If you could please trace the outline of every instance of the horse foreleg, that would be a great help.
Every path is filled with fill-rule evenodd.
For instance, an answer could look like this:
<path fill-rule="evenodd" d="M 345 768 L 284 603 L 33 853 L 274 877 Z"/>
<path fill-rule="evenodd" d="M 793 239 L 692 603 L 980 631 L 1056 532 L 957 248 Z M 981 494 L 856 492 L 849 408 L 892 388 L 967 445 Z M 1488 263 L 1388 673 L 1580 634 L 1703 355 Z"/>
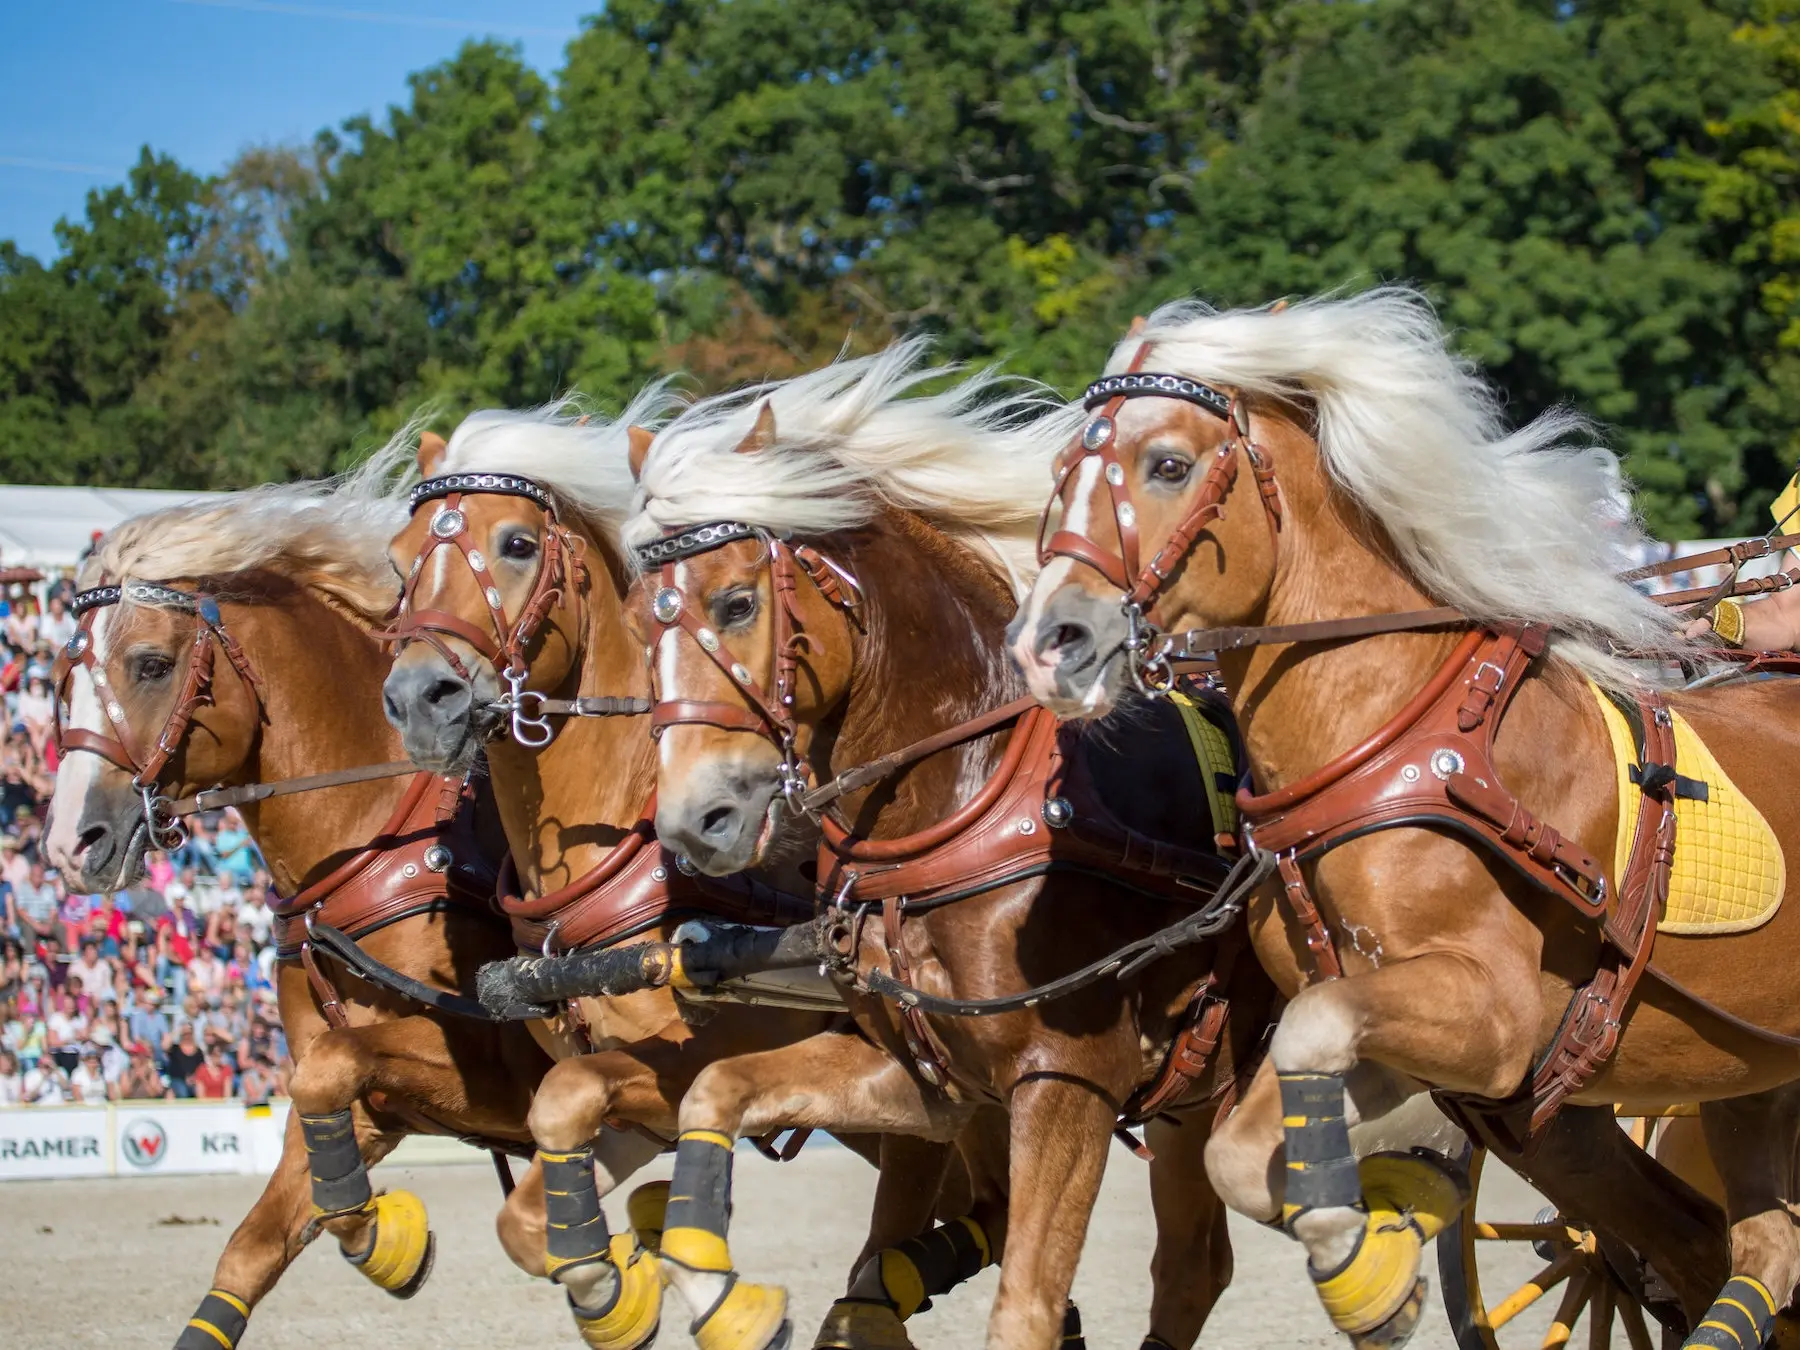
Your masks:
<path fill-rule="evenodd" d="M 311 1041 L 291 1080 L 290 1094 L 310 1167 L 313 1223 L 336 1236 L 346 1259 L 375 1284 L 395 1297 L 409 1298 L 423 1285 L 433 1265 L 434 1241 L 424 1204 L 408 1191 L 373 1192 L 367 1170 L 397 1143 L 400 1135 L 382 1136 L 352 1107 L 370 1091 L 380 1090 L 431 1108 L 439 1098 L 458 1099 L 463 1079 L 446 1046 L 443 1029 L 427 1018 L 411 1017 L 374 1025 L 328 1030 Z"/>
<path fill-rule="evenodd" d="M 1146 1142 L 1155 1156 L 1149 1165 L 1150 1192 L 1158 1236 L 1151 1266 L 1153 1287 L 1150 1331 L 1142 1350 L 1189 1350 L 1233 1273 L 1233 1257 L 1226 1226 L 1226 1208 L 1206 1176 L 1205 1149 L 1212 1130 L 1213 1108 L 1205 1106 L 1174 1120 L 1160 1115 L 1145 1126 Z"/>
<path fill-rule="evenodd" d="M 1794 1229 L 1796 1131 L 1800 1128 L 1800 1083 L 1765 1092 L 1701 1105 L 1701 1119 L 1707 1143 L 1725 1186 L 1732 1275 L 1684 1345 L 1752 1350 L 1768 1342 L 1776 1313 L 1791 1302 L 1800 1283 L 1800 1240 Z"/>
<path fill-rule="evenodd" d="M 297 1114 L 290 1113 L 281 1158 L 257 1201 L 231 1235 L 215 1269 L 213 1285 L 175 1341 L 176 1350 L 219 1350 L 219 1346 L 236 1347 L 243 1334 L 251 1311 L 273 1287 L 304 1246 L 302 1235 L 311 1213 L 307 1158 Z"/>
<path fill-rule="evenodd" d="M 1010 1097 L 1010 1177 L 1007 1230 L 999 1290 L 990 1317 L 986 1341 L 991 1350 L 1054 1350 L 1062 1341 L 1069 1292 L 1103 1173 L 1115 1122 L 1115 1104 L 1098 1086 L 1062 1074 L 1028 1074 L 1015 1085 Z"/>
<path fill-rule="evenodd" d="M 1361 1345 L 1386 1345 L 1411 1331 L 1422 1307 L 1424 1283 L 1419 1277 L 1423 1244 L 1454 1219 L 1466 1202 L 1466 1182 L 1426 1152 L 1374 1154 L 1358 1163 L 1349 1146 L 1346 1074 L 1367 1060 L 1419 1082 L 1496 1099 L 1510 1095 L 1530 1069 L 1541 1015 L 1535 958 L 1504 942 L 1479 956 L 1450 950 L 1430 952 L 1301 990 L 1285 1010 L 1271 1044 L 1270 1057 L 1278 1076 L 1284 1152 L 1282 1215 L 1286 1227 L 1305 1245 L 1316 1290 L 1335 1326 Z"/>
<path fill-rule="evenodd" d="M 530 1109 L 529 1124 L 538 1149 L 533 1168 L 541 1177 L 542 1217 L 526 1209 L 530 1199 L 506 1206 L 502 1219 L 503 1240 L 521 1268 L 563 1285 L 578 1329 L 589 1345 L 610 1350 L 632 1350 L 655 1337 L 661 1314 L 661 1280 L 655 1255 L 663 1228 L 668 1186 L 658 1182 L 640 1188 L 627 1202 L 633 1233 L 612 1234 L 601 1205 L 602 1198 L 663 1150 L 659 1141 L 633 1131 L 604 1128 L 611 1118 L 668 1125 L 676 1110 L 667 1086 L 684 1078 L 680 1046 L 657 1038 L 631 1047 L 562 1060 L 547 1073 Z M 526 1230 L 536 1220 L 543 1241 L 526 1241 Z"/>
<path fill-rule="evenodd" d="M 738 1279 L 727 1241 L 733 1149 L 736 1139 L 777 1128 L 802 1127 L 920 1134 L 948 1140 L 967 1115 L 932 1092 L 886 1054 L 853 1034 L 825 1032 L 784 1048 L 717 1061 L 700 1072 L 681 1103 L 679 1139 L 663 1246 L 666 1275 L 695 1314 L 694 1337 L 703 1350 L 762 1350 L 788 1334 L 786 1291 Z M 852 1281 L 852 1295 L 834 1306 L 817 1343 L 823 1345 L 870 1344 L 883 1334 L 904 1338 L 896 1321 L 982 1267 L 991 1249 L 979 1221 L 964 1217 L 912 1242 L 875 1254 Z"/>

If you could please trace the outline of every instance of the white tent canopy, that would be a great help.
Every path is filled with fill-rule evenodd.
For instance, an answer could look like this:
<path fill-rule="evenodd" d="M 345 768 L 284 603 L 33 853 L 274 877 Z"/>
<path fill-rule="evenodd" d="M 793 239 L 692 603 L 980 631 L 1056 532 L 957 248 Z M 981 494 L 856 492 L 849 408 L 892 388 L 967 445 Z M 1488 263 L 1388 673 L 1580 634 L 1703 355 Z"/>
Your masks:
<path fill-rule="evenodd" d="M 0 566 L 29 566 L 39 568 L 74 568 L 96 531 L 104 531 L 130 517 L 151 511 L 221 495 L 209 492 L 12 485 L 0 484 Z"/>

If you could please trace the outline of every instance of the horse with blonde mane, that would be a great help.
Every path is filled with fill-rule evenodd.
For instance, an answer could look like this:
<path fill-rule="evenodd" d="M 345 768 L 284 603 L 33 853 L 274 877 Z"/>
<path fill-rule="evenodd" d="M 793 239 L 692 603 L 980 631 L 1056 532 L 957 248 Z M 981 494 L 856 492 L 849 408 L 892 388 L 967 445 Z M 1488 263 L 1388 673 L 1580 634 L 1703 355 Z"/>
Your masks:
<path fill-rule="evenodd" d="M 281 895 L 277 984 L 283 1026 L 296 1064 L 284 1153 L 261 1196 L 226 1244 L 210 1290 L 176 1342 L 179 1350 L 236 1346 L 253 1309 L 318 1230 L 331 1231 L 354 1266 L 391 1295 L 410 1298 L 429 1275 L 433 1240 L 423 1205 L 404 1190 L 373 1195 L 367 1172 L 408 1133 L 446 1133 L 529 1157 L 526 1110 L 549 1061 L 522 1024 L 485 1021 L 399 995 L 308 942 L 313 919 L 342 930 L 350 952 L 453 1006 L 483 963 L 511 951 L 510 936 L 488 907 L 499 832 L 463 782 L 412 772 L 243 803 L 242 809 Z M 120 890 L 141 875 L 145 848 L 169 842 L 166 799 L 213 789 L 291 782 L 403 757 L 377 697 L 388 659 L 374 632 L 392 609 L 398 585 L 381 545 L 405 510 L 385 489 L 385 459 L 334 484 L 263 489 L 135 517 L 105 535 L 83 573 L 79 629 L 62 661 L 64 759 L 55 786 L 46 848 L 73 890 Z"/>
<path fill-rule="evenodd" d="M 1385 1344 L 1411 1327 L 1419 1249 L 1454 1198 L 1425 1184 L 1378 1200 L 1344 1159 L 1343 1130 L 1370 1094 L 1433 1090 L 1484 1137 L 1508 1149 L 1555 1200 L 1646 1255 L 1679 1299 L 1664 1319 L 1693 1345 L 1759 1344 L 1800 1277 L 1793 1148 L 1800 1101 L 1800 972 L 1785 958 L 1800 930 L 1783 854 L 1800 841 L 1800 806 L 1786 778 L 1800 748 L 1800 688 L 1779 680 L 1664 695 L 1632 657 L 1678 650 L 1672 621 L 1620 576 L 1641 537 L 1623 507 L 1615 462 L 1575 416 L 1555 412 L 1508 432 L 1493 391 L 1451 353 L 1433 313 L 1415 293 L 1388 289 L 1249 312 L 1169 305 L 1120 343 L 1086 401 L 1092 418 L 1059 462 L 1043 569 L 1014 626 L 1012 650 L 1039 700 L 1072 716 L 1101 716 L 1140 686 L 1158 691 L 1165 659 L 1205 647 L 1218 652 L 1247 743 L 1257 794 L 1241 797 L 1251 838 L 1280 859 L 1281 882 L 1250 909 L 1256 952 L 1290 1001 L 1246 1104 L 1212 1143 L 1208 1168 L 1233 1207 L 1297 1236 L 1334 1324 L 1361 1343 Z M 1726 1190 L 1730 1266 L 1714 1216 L 1643 1167 L 1610 1118 L 1694 1101 Z M 1601 1151 L 1579 1172 L 1546 1156 L 1571 1127 Z M 1410 1223 L 1385 1223 L 1398 1202 Z"/>
<path fill-rule="evenodd" d="M 791 868 L 773 870 L 760 881 L 720 887 L 694 879 L 654 838 L 654 747 L 646 734 L 649 686 L 640 647 L 626 632 L 622 610 L 630 574 L 617 533 L 633 489 L 627 462 L 628 428 L 657 420 L 667 396 L 652 387 L 615 423 L 560 404 L 531 413 L 483 412 L 465 419 L 448 441 L 423 439 L 414 519 L 392 540 L 392 557 L 408 580 L 396 630 L 402 642 L 384 687 L 385 708 L 416 762 L 451 771 L 484 749 L 519 883 L 501 894 L 523 949 L 536 952 L 666 941 L 689 921 L 789 921 L 812 913 L 779 894 L 806 884 Z M 559 1280 L 588 1343 L 618 1347 L 649 1343 L 661 1308 L 655 1267 L 615 1249 L 599 1201 L 668 1144 L 686 1086 L 707 1065 L 811 1037 L 842 1020 L 842 1002 L 828 984 L 819 990 L 761 989 L 751 1006 L 694 1003 L 665 989 L 578 1000 L 562 1009 L 549 1047 L 558 1059 L 532 1106 L 530 1124 L 557 1208 L 548 1237 L 533 1215 L 502 1212 L 502 1241 L 522 1269 Z M 882 1166 L 870 1232 L 851 1272 L 883 1266 L 879 1254 L 928 1228 L 940 1199 L 956 1213 L 967 1207 L 967 1184 L 947 1142 L 847 1136 L 844 1141 Z M 746 1287 L 729 1308 L 692 1307 L 703 1346 L 733 1334 L 749 1298 L 767 1336 L 787 1326 L 785 1304 Z M 819 1344 L 874 1347 L 866 1304 L 846 1302 L 829 1317 Z M 662 1186 L 632 1196 L 633 1222 L 659 1228 Z"/>
<path fill-rule="evenodd" d="M 930 394 L 920 387 L 955 375 L 923 364 L 924 344 L 910 342 L 791 380 L 701 402 L 634 447 L 640 501 L 625 531 L 644 573 L 630 618 L 656 678 L 657 833 L 706 874 L 721 875 L 810 849 L 816 839 L 818 898 L 843 941 L 831 963 L 855 1013 L 855 1028 L 707 1066 L 684 1097 L 662 1259 L 670 1280 L 696 1308 L 746 1289 L 725 1239 L 730 1141 L 781 1125 L 903 1129 L 945 1139 L 983 1103 L 1004 1104 L 1011 1132 L 1007 1176 L 976 1177 L 996 1215 L 981 1228 L 1002 1264 L 987 1343 L 1012 1350 L 1058 1345 L 1071 1281 L 1110 1142 L 1121 1117 L 1148 1121 L 1158 1228 L 1150 1346 L 1189 1346 L 1231 1273 L 1222 1210 L 1198 1166 L 1210 1124 L 1253 1055 L 1272 1010 L 1272 990 L 1252 961 L 1234 962 L 1229 911 L 1209 933 L 1225 933 L 1145 969 L 1077 985 L 1042 1003 L 1025 992 L 1204 907 L 1226 871 L 1213 846 L 1212 770 L 1232 771 L 1126 722 L 1103 736 L 1067 736 L 1035 709 L 992 715 L 1019 687 L 1001 656 L 1003 630 L 1032 571 L 1033 482 L 1048 470 L 1038 446 L 1071 430 L 1076 412 L 987 373 Z M 1183 851 L 1151 842 L 1191 830 L 1205 819 L 1206 847 Z M 1186 1052 L 1172 1081 L 1165 1062 L 1177 1042 Z M 885 766 L 835 782 L 831 773 L 863 765 Z M 731 1350 L 761 1350 L 766 1341 L 743 1337 Z M 877 979 L 899 1003 L 869 995 Z"/>

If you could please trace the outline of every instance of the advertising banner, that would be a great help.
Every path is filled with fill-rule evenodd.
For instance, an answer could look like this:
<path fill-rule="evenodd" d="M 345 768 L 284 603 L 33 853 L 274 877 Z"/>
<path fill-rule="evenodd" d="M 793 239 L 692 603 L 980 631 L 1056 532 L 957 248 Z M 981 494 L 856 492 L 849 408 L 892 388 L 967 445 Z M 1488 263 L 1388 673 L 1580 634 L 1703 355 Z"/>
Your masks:
<path fill-rule="evenodd" d="M 34 1107 L 0 1110 L 0 1180 L 104 1176 L 112 1170 L 109 1107 L 99 1106 Z"/>

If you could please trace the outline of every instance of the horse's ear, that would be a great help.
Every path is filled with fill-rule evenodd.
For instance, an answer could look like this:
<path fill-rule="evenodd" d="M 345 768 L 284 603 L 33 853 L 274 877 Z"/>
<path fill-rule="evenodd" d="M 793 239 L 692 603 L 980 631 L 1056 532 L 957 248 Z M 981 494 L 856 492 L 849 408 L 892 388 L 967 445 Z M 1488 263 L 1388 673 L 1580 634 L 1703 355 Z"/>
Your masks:
<path fill-rule="evenodd" d="M 1133 318 L 1127 332 L 1127 338 L 1137 338 L 1147 329 L 1147 320 L 1145 316 L 1139 315 Z"/>
<path fill-rule="evenodd" d="M 441 467 L 447 446 L 445 438 L 434 432 L 427 430 L 421 434 L 417 454 L 417 463 L 421 475 L 428 478 L 436 475 Z"/>
<path fill-rule="evenodd" d="M 777 435 L 776 421 L 771 402 L 765 399 L 761 405 L 755 425 L 752 430 L 736 448 L 736 453 L 753 454 L 769 449 L 776 443 Z"/>
<path fill-rule="evenodd" d="M 1289 300 L 1285 297 L 1278 300 L 1268 307 L 1267 313 L 1272 316 L 1284 312 L 1289 306 Z"/>
<path fill-rule="evenodd" d="M 634 480 L 640 479 L 650 449 L 655 439 L 655 432 L 638 425 L 630 425 L 627 430 L 629 446 L 628 457 L 629 468 Z"/>

